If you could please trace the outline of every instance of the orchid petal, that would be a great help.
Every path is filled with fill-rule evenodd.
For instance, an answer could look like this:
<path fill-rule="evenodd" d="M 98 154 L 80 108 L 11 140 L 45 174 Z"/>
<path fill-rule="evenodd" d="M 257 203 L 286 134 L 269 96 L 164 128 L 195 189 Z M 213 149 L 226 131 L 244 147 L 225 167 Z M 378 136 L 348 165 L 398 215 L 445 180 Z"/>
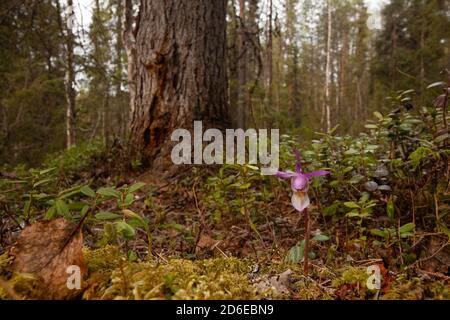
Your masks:
<path fill-rule="evenodd" d="M 306 192 L 296 191 L 298 192 L 294 192 L 291 199 L 291 202 L 294 207 L 297 211 L 301 212 L 305 209 L 310 205 L 310 200 L 308 195 Z"/>
<path fill-rule="evenodd" d="M 296 177 L 297 175 L 296 173 L 292 172 L 286 172 L 278 171 L 275 175 L 278 177 L 285 179 L 290 179 L 288 178 Z"/>
<path fill-rule="evenodd" d="M 305 175 L 308 179 L 312 177 L 316 177 L 323 176 L 331 173 L 329 171 L 319 170 L 320 171 L 316 171 L 308 173 L 304 173 L 304 177 Z"/>
<path fill-rule="evenodd" d="M 301 174 L 297 174 L 297 176 L 291 180 L 291 187 L 293 190 L 294 191 L 306 191 L 308 187 L 308 179 L 305 175 Z"/>

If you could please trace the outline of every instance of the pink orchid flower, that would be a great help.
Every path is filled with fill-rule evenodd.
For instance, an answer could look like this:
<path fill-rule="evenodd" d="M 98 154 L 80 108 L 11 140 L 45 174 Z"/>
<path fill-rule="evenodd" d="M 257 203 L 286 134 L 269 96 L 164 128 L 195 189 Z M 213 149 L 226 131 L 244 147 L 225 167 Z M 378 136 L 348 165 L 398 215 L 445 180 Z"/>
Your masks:
<path fill-rule="evenodd" d="M 296 172 L 286 172 L 278 171 L 275 176 L 285 179 L 291 179 L 291 186 L 293 193 L 291 200 L 292 204 L 297 211 L 301 212 L 310 205 L 310 200 L 307 193 L 309 185 L 309 179 L 313 177 L 323 176 L 331 173 L 328 171 L 321 170 L 308 173 L 302 173 L 301 158 L 300 154 L 298 150 L 294 150 L 296 158 Z"/>

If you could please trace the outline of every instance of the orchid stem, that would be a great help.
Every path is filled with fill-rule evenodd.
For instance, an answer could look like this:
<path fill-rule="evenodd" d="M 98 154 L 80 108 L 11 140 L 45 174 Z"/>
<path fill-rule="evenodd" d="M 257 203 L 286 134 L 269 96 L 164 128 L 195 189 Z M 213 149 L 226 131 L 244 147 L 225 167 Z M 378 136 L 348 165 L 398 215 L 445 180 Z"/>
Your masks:
<path fill-rule="evenodd" d="M 304 211 L 305 229 L 305 236 L 304 255 L 304 272 L 305 276 L 308 276 L 309 267 L 308 263 L 309 255 L 309 242 L 310 232 L 309 213 L 308 209 L 307 207 Z"/>

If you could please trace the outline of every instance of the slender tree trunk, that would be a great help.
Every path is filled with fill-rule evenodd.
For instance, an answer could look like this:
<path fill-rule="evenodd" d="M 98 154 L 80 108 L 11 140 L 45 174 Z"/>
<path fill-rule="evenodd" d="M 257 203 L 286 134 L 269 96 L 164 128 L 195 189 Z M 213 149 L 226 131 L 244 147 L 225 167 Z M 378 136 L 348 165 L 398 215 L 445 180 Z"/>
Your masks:
<path fill-rule="evenodd" d="M 269 108 L 272 108 L 273 100 L 273 32 L 272 28 L 273 12 L 273 5 L 272 0 L 269 0 L 269 6 L 268 27 L 267 60 L 268 83 L 268 100 Z"/>
<path fill-rule="evenodd" d="M 246 16 L 246 11 L 245 0 L 239 0 L 239 46 L 238 69 L 238 81 L 239 85 L 238 90 L 239 95 L 238 102 L 238 123 L 237 121 L 238 128 L 244 128 L 246 127 L 247 102 L 247 67 L 248 53 L 247 32 L 246 25 L 247 21 Z"/>
<path fill-rule="evenodd" d="M 421 90 L 420 91 L 420 95 L 421 103 L 424 103 L 423 99 L 425 88 L 425 64 L 424 60 L 425 40 L 425 31 L 426 33 L 425 26 L 425 18 L 421 17 L 420 43 L 420 82 L 421 80 L 420 86 Z"/>
<path fill-rule="evenodd" d="M 134 113 L 136 90 L 137 70 L 136 43 L 135 45 L 136 30 L 133 29 L 134 16 L 133 13 L 133 0 L 124 0 L 124 19 L 123 17 L 124 23 L 123 40 L 127 58 L 127 67 L 128 87 L 130 103 L 129 114 L 131 115 Z M 131 126 L 131 117 L 130 115 L 129 121 L 128 126 Z"/>
<path fill-rule="evenodd" d="M 109 83 L 107 83 L 106 86 L 103 99 L 102 110 L 102 137 L 103 143 L 106 147 L 107 146 L 109 142 L 109 113 L 109 100 L 110 96 L 109 91 Z"/>
<path fill-rule="evenodd" d="M 136 91 L 132 98 L 131 131 L 131 141 L 135 154 L 140 155 L 142 162 L 159 171 L 172 168 L 170 157 L 172 147 L 176 142 L 171 141 L 171 133 L 178 128 L 193 129 L 193 120 L 203 120 L 203 128 L 214 127 L 221 129 L 228 125 L 227 90 L 227 80 L 225 58 L 226 32 L 226 0 L 142 0 L 140 6 L 136 32 L 132 34 L 135 38 L 131 40 L 135 51 L 134 70 L 131 74 Z"/>
<path fill-rule="evenodd" d="M 72 23 L 74 18 L 73 5 L 73 0 L 68 0 L 67 5 L 67 14 L 66 37 L 66 56 L 67 62 L 65 79 L 66 107 L 66 144 L 67 148 L 72 147 L 76 142 L 76 114 L 75 97 L 76 95 L 74 85 L 75 81 L 74 60 L 74 37 L 72 29 Z"/>
<path fill-rule="evenodd" d="M 331 13 L 331 5 L 329 0 L 327 2 L 327 17 L 328 21 L 327 32 L 327 49 L 326 58 L 325 93 L 325 100 L 324 102 L 326 118 L 326 125 L 325 130 L 327 131 L 331 129 L 331 120 L 330 99 L 330 93 L 331 71 L 331 38 L 332 40 L 331 34 L 332 30 L 331 29 L 332 24 L 331 21 L 332 16 Z"/>
<path fill-rule="evenodd" d="M 122 37 L 123 31 L 123 11 L 122 0 L 116 0 L 116 18 L 115 33 L 116 37 L 115 50 L 115 75 L 114 86 L 116 105 L 116 112 L 118 131 L 118 136 L 124 139 L 126 132 L 126 127 L 128 115 L 128 108 L 124 108 L 122 104 L 123 100 L 122 84 L 123 70 L 122 58 L 123 48 L 123 41 Z"/>
<path fill-rule="evenodd" d="M 227 56 L 228 60 L 229 93 L 230 111 L 234 126 L 237 127 L 238 119 L 238 108 L 239 94 L 238 71 L 238 67 L 239 49 L 237 43 L 238 43 L 239 25 L 239 20 L 237 14 L 235 5 L 235 1 L 230 1 L 228 11 L 229 9 L 228 15 L 231 21 L 227 33 L 229 39 L 228 44 Z"/>

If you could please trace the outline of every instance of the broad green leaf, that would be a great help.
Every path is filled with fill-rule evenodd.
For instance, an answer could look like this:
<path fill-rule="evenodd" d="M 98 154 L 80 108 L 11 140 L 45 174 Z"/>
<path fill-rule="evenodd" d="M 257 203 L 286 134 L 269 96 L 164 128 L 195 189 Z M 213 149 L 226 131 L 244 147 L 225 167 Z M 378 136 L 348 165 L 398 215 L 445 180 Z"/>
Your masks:
<path fill-rule="evenodd" d="M 344 205 L 349 208 L 360 208 L 360 207 L 357 203 L 353 202 L 345 202 Z"/>
<path fill-rule="evenodd" d="M 97 190 L 97 194 L 99 194 L 106 197 L 113 197 L 118 198 L 120 197 L 120 193 L 118 191 L 111 187 L 103 187 Z"/>
<path fill-rule="evenodd" d="M 376 118 L 380 121 L 384 120 L 383 119 L 383 116 L 380 112 L 376 111 L 373 113 Z"/>
<path fill-rule="evenodd" d="M 316 234 L 313 238 L 313 240 L 318 241 L 328 241 L 329 239 L 329 237 L 325 235 L 321 234 L 317 235 Z"/>
<path fill-rule="evenodd" d="M 301 244 L 296 245 L 289 250 L 285 258 L 285 261 L 289 263 L 298 263 L 302 260 L 303 256 L 304 246 L 304 239 Z"/>
<path fill-rule="evenodd" d="M 60 199 L 56 199 L 55 204 L 56 210 L 58 215 L 60 215 L 64 217 L 67 217 L 69 213 L 69 209 L 67 205 L 64 201 Z"/>
<path fill-rule="evenodd" d="M 448 133 L 444 133 L 446 134 L 441 135 L 434 139 L 435 144 L 436 143 L 440 143 L 448 139 L 449 139 L 450 135 Z"/>
<path fill-rule="evenodd" d="M 415 227 L 415 224 L 413 223 L 408 223 L 400 227 L 400 230 L 399 230 L 401 234 L 403 233 L 407 233 L 413 231 Z"/>
<path fill-rule="evenodd" d="M 135 236 L 135 229 L 125 222 L 123 221 L 118 221 L 120 222 L 116 222 L 116 229 L 118 233 L 122 234 L 122 236 L 126 239 L 133 239 Z"/>
<path fill-rule="evenodd" d="M 125 198 L 124 204 L 126 205 L 124 206 L 128 206 L 130 205 L 134 202 L 134 198 L 133 194 L 129 193 L 128 193 Z"/>
<path fill-rule="evenodd" d="M 101 211 L 95 215 L 95 218 L 99 220 L 113 220 L 117 219 L 121 217 L 121 215 L 105 211 Z"/>
<path fill-rule="evenodd" d="M 372 235 L 379 236 L 385 238 L 389 237 L 388 236 L 388 232 L 382 230 L 376 229 L 371 229 L 370 231 Z"/>
<path fill-rule="evenodd" d="M 49 220 L 54 218 L 56 214 L 56 210 L 55 206 L 51 206 L 47 211 L 44 217 L 44 219 Z"/>
<path fill-rule="evenodd" d="M 360 216 L 359 212 L 355 211 L 352 211 L 348 213 L 347 212 L 346 217 L 352 218 L 350 217 L 358 217 Z"/>
<path fill-rule="evenodd" d="M 130 193 L 138 191 L 140 189 L 146 185 L 146 184 L 142 182 L 138 182 L 129 187 L 128 192 Z"/>
<path fill-rule="evenodd" d="M 89 197 L 94 198 L 96 197 L 96 194 L 94 190 L 89 187 L 90 186 L 84 185 L 86 186 L 82 186 L 80 190 L 83 194 Z"/>
<path fill-rule="evenodd" d="M 353 176 L 349 181 L 350 184 L 356 184 L 362 181 L 363 179 L 364 181 L 364 176 L 360 174 L 357 174 Z"/>
<path fill-rule="evenodd" d="M 89 210 L 89 206 L 88 205 L 84 205 L 82 208 L 80 214 L 81 212 L 81 216 L 84 216 L 88 211 Z"/>
<path fill-rule="evenodd" d="M 127 220 L 127 223 L 131 226 L 135 228 L 142 228 L 146 229 L 148 227 L 148 223 L 147 223 L 141 219 L 134 218 L 130 218 L 132 219 Z"/>

